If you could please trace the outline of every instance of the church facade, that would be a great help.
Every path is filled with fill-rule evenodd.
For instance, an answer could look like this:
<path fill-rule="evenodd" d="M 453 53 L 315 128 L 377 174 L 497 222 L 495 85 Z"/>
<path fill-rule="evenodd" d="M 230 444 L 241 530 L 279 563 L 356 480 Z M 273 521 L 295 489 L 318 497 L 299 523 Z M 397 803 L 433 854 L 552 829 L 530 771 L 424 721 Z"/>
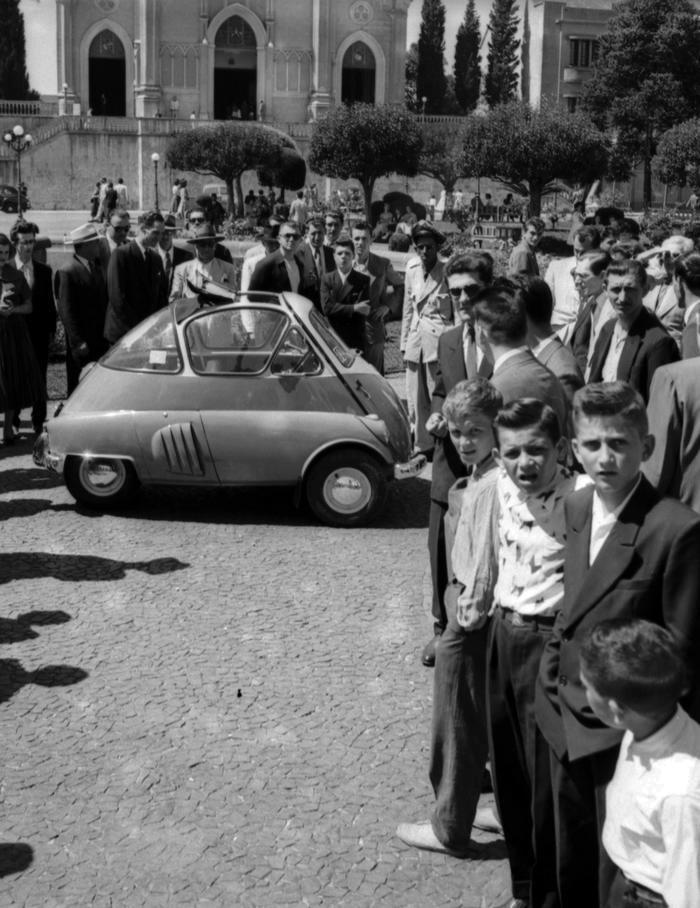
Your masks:
<path fill-rule="evenodd" d="M 218 0 L 23 0 L 29 81 L 45 98 L 64 100 L 68 111 L 110 116 L 215 119 L 258 119 L 291 123 L 308 122 L 341 101 L 365 101 L 378 104 L 403 103 L 407 12 L 412 0 L 247 0 L 238 4 Z"/>

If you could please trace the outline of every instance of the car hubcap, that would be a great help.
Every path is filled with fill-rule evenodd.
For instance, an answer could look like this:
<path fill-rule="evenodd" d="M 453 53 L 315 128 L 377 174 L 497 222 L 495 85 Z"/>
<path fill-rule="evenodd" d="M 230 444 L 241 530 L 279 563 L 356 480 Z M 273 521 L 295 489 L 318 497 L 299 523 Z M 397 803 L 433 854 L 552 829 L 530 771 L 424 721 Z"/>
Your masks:
<path fill-rule="evenodd" d="M 101 497 L 109 497 L 119 492 L 126 482 L 126 467 L 119 461 L 94 458 L 86 458 L 81 462 L 80 471 L 80 479 L 83 487 L 93 495 Z"/>
<path fill-rule="evenodd" d="M 370 503 L 372 495 L 371 485 L 365 474 L 359 470 L 352 468 L 346 468 L 332 472 L 325 481 L 323 489 L 324 497 L 329 507 L 339 513 L 350 514 L 359 512 Z"/>

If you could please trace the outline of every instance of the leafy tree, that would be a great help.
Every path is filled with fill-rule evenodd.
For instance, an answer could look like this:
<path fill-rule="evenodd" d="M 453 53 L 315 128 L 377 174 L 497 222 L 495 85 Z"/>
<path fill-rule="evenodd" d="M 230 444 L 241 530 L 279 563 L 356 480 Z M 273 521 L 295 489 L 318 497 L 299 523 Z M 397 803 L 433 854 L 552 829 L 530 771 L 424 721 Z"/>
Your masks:
<path fill-rule="evenodd" d="M 442 0 L 423 0 L 421 24 L 418 45 L 418 61 L 416 77 L 416 101 L 422 105 L 422 99 L 426 97 L 425 112 L 429 114 L 438 114 L 442 112 L 446 89 L 446 78 L 444 69 L 445 33 L 445 10 Z"/>
<path fill-rule="evenodd" d="M 629 156 L 629 167 L 644 164 L 644 202 L 647 207 L 651 202 L 652 161 L 658 137 L 673 125 L 700 113 L 700 24 L 695 7 L 687 0 L 624 0 L 614 5 L 607 33 L 601 37 L 593 76 L 584 93 L 584 103 L 598 125 L 614 128 L 619 149 L 624 149 Z"/>
<path fill-rule="evenodd" d="M 408 176 L 415 176 L 418 171 L 422 139 L 416 118 L 400 108 L 359 104 L 349 106 L 340 106 L 330 111 L 326 117 L 314 124 L 310 147 L 309 166 L 317 173 L 329 177 L 358 180 L 363 188 L 366 214 L 369 220 L 374 184 L 378 178 L 394 172 Z"/>
<path fill-rule="evenodd" d="M 464 176 L 465 159 L 462 134 L 445 130 L 443 126 L 432 124 L 425 124 L 422 130 L 423 142 L 419 165 L 419 172 L 438 180 L 443 186 L 447 192 L 452 192 L 458 179 Z"/>
<path fill-rule="evenodd" d="M 481 82 L 480 33 L 480 25 L 475 6 L 475 0 L 468 0 L 464 19 L 458 30 L 456 39 L 454 65 L 454 85 L 456 97 L 462 112 L 468 112 L 475 109 L 479 99 Z"/>
<path fill-rule="evenodd" d="M 243 198 L 241 178 L 244 171 L 264 167 L 275 172 L 281 167 L 283 150 L 292 144 L 290 140 L 273 130 L 260 124 L 250 123 L 229 123 L 212 127 L 201 127 L 173 135 L 166 153 L 168 166 L 174 169 L 214 175 L 226 183 L 229 211 L 235 211 L 240 217 L 243 212 Z"/>
<path fill-rule="evenodd" d="M 657 153 L 652 162 L 653 172 L 662 182 L 681 187 L 689 186 L 694 190 L 700 189 L 700 118 L 694 118 L 671 128 L 660 137 L 657 147 Z"/>
<path fill-rule="evenodd" d="M 418 44 L 414 41 L 407 51 L 405 67 L 405 105 L 407 109 L 416 113 L 420 112 L 420 105 L 417 99 L 418 97 L 416 88 L 416 84 L 418 67 Z"/>
<path fill-rule="evenodd" d="M 516 96 L 518 81 L 517 75 L 519 42 L 516 36 L 518 29 L 517 0 L 493 0 L 489 21 L 489 29 L 491 36 L 487 58 L 487 71 L 484 91 L 485 97 L 490 107 L 513 100 Z"/>
<path fill-rule="evenodd" d="M 560 108 L 545 104 L 537 111 L 524 102 L 513 102 L 495 107 L 483 117 L 472 116 L 466 128 L 464 145 L 466 174 L 491 177 L 518 194 L 530 196 L 530 214 L 540 214 L 542 195 L 551 190 L 559 180 L 583 182 L 599 177 L 607 171 L 608 141 L 586 116 L 580 113 L 563 116 Z"/>
<path fill-rule="evenodd" d="M 302 156 L 291 148 L 282 148 L 279 161 L 275 166 L 258 168 L 257 173 L 259 183 L 264 186 L 281 188 L 284 195 L 284 189 L 297 190 L 303 188 L 306 182 L 306 164 Z"/>
<path fill-rule="evenodd" d="M 0 32 L 0 97 L 15 100 L 38 99 L 39 95 L 30 89 L 26 67 L 24 18 L 19 8 L 19 0 L 0 0 L 0 21 L 2 25 Z"/>

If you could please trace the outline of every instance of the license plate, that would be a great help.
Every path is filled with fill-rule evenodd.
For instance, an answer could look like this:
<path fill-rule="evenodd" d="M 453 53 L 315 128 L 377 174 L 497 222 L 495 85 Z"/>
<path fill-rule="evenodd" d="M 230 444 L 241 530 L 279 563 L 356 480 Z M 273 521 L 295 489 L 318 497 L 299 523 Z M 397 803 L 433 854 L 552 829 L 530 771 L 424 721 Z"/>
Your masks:
<path fill-rule="evenodd" d="M 394 475 L 395 479 L 403 479 L 415 477 L 427 466 L 427 459 L 425 455 L 421 454 L 412 458 L 407 462 L 394 465 Z"/>

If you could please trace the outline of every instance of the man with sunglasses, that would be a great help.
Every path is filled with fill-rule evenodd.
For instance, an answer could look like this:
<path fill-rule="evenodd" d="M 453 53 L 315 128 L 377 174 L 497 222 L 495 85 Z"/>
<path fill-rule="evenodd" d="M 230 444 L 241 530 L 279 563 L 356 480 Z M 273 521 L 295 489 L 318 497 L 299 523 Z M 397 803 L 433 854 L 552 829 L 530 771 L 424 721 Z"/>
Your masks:
<path fill-rule="evenodd" d="M 182 238 L 189 240 L 190 236 L 195 236 L 202 227 L 207 224 L 213 224 L 213 220 L 208 211 L 200 208 L 194 208 L 189 212 L 188 219 L 188 235 Z M 233 259 L 229 250 L 219 242 L 216 242 L 214 249 L 214 258 L 233 265 Z"/>
<path fill-rule="evenodd" d="M 214 253 L 216 244 L 221 237 L 216 235 L 215 231 L 211 224 L 205 222 L 190 239 L 195 249 L 195 259 L 181 263 L 175 268 L 170 295 L 171 300 L 194 296 L 193 291 L 189 288 L 188 283 L 196 287 L 202 287 L 207 280 L 225 286 L 232 291 L 238 290 L 236 270 L 233 265 L 216 258 Z"/>
<path fill-rule="evenodd" d="M 258 262 L 253 272 L 248 289 L 252 291 L 263 291 L 276 293 L 287 292 L 292 292 L 304 294 L 305 288 L 304 262 L 297 252 L 298 243 L 301 237 L 298 226 L 295 222 L 287 221 L 281 225 L 278 233 L 279 249 Z"/>
<path fill-rule="evenodd" d="M 130 223 L 130 218 L 128 212 L 116 210 L 112 215 L 106 231 L 104 235 L 100 240 L 99 253 L 98 258 L 104 274 L 106 276 L 109 259 L 116 248 L 127 243 L 129 239 Z"/>

